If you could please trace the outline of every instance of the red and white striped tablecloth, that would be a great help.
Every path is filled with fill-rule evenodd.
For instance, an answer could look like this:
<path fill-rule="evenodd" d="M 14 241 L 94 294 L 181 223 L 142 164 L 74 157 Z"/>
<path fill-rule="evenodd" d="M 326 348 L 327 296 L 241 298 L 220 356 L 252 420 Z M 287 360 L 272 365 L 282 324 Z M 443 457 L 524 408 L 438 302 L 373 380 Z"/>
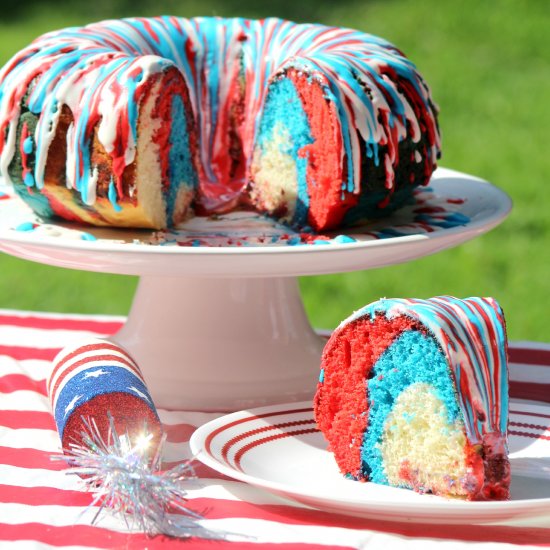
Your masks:
<path fill-rule="evenodd" d="M 61 462 L 51 462 L 50 455 L 59 453 L 60 444 L 48 403 L 45 384 L 51 361 L 59 350 L 76 337 L 109 335 L 117 331 L 124 319 L 119 317 L 63 315 L 0 310 L 0 548 L 179 548 L 247 548 L 260 549 L 276 547 L 281 550 L 299 549 L 356 548 L 454 549 L 478 546 L 483 548 L 538 547 L 550 546 L 550 525 L 457 526 L 420 524 L 411 522 L 396 523 L 340 516 L 299 506 L 243 483 L 225 478 L 204 466 L 198 465 L 199 483 L 189 490 L 189 507 L 204 515 L 204 526 L 249 536 L 239 542 L 190 540 L 182 541 L 160 537 L 149 538 L 140 533 L 129 533 L 123 524 L 106 516 L 97 526 L 90 525 L 95 511 L 87 508 L 91 501 L 90 494 L 82 491 L 77 477 L 65 475 Z M 516 343 L 511 345 L 511 392 L 513 396 L 550 401 L 550 344 Z M 215 418 L 217 413 L 158 411 L 168 433 L 167 460 L 177 461 L 189 457 L 188 441 L 195 427 Z"/>

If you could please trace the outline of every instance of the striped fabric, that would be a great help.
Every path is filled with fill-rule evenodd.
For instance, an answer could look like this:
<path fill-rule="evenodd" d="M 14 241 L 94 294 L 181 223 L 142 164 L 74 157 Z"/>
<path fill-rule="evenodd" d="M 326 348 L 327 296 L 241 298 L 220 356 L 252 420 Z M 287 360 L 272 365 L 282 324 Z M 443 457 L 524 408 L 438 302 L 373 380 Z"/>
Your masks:
<path fill-rule="evenodd" d="M 66 549 L 95 548 L 240 548 L 298 550 L 333 548 L 403 548 L 442 549 L 469 548 L 474 543 L 484 548 L 510 548 L 510 544 L 523 547 L 550 547 L 550 525 L 459 526 L 394 523 L 340 516 L 299 506 L 242 483 L 228 479 L 201 465 L 197 466 L 198 481 L 189 484 L 189 507 L 204 515 L 204 526 L 234 533 L 230 541 L 176 541 L 161 537 L 149 538 L 140 533 L 129 533 L 125 525 L 105 515 L 97 526 L 90 526 L 96 510 L 87 508 L 91 500 L 90 494 L 82 491 L 79 478 L 63 474 L 63 463 L 50 461 L 50 454 L 60 452 L 60 443 L 48 403 L 46 383 L 51 361 L 60 349 L 77 339 L 110 335 L 120 327 L 123 318 L 99 316 L 58 315 L 0 310 L 0 548 L 30 549 L 62 548 Z M 550 344 L 516 343 L 511 346 L 511 392 L 513 396 L 550 401 Z M 195 427 L 218 416 L 211 413 L 165 411 L 160 409 L 159 414 L 167 432 L 166 460 L 169 465 L 189 457 L 188 441 Z M 532 430 L 533 426 L 510 426 L 515 431 Z"/>

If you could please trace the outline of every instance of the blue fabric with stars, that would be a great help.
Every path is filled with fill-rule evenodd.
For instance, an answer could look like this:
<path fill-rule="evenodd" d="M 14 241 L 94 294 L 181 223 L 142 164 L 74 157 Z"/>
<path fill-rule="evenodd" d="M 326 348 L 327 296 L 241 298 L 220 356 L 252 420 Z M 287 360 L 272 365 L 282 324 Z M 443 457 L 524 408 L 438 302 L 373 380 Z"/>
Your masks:
<path fill-rule="evenodd" d="M 74 414 L 79 414 L 78 410 L 83 404 L 100 395 L 114 393 L 126 393 L 137 397 L 149 406 L 155 412 L 153 402 L 145 385 L 138 377 L 129 371 L 118 366 L 111 366 L 107 365 L 87 369 L 76 374 L 65 384 L 60 393 L 55 408 L 54 415 L 60 436 L 62 439 L 65 427 L 70 417 Z"/>

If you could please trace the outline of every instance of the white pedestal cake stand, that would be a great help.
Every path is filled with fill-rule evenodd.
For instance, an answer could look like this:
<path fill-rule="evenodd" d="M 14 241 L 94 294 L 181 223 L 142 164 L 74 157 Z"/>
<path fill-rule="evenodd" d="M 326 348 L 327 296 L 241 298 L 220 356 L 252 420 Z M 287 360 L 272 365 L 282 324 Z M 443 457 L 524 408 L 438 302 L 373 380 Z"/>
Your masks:
<path fill-rule="evenodd" d="M 112 339 L 126 348 L 140 365 L 156 405 L 165 408 L 195 410 L 228 411 L 282 402 L 309 400 L 314 393 L 323 341 L 310 326 L 298 291 L 297 276 L 364 270 L 404 262 L 457 245 L 490 230 L 505 218 L 512 206 L 507 195 L 490 184 L 474 177 L 439 168 L 430 185 L 435 203 L 452 205 L 454 213 L 468 218 L 462 225 L 413 223 L 409 208 L 376 225 L 385 235 L 399 235 L 380 239 L 355 234 L 356 242 L 295 246 L 185 246 L 153 244 L 143 237 L 151 233 L 83 228 L 49 223 L 32 231 L 21 231 L 21 224 L 34 217 L 18 199 L 0 201 L 0 250 L 22 258 L 61 267 L 140 276 L 140 281 L 126 324 Z M 82 230 L 96 236 L 96 241 L 82 240 Z"/>

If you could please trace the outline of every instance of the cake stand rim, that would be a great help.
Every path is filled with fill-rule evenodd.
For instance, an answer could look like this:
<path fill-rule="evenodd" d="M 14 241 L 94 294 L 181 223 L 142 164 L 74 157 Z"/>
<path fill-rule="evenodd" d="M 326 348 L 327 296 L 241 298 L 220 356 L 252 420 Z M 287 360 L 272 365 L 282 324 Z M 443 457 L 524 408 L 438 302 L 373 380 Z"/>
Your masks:
<path fill-rule="evenodd" d="M 301 270 L 290 264 L 287 270 L 283 267 L 277 270 L 275 276 L 280 276 L 286 271 L 291 276 L 344 272 L 371 268 L 368 257 L 398 247 L 415 245 L 416 250 L 403 260 L 395 258 L 373 266 L 391 265 L 421 257 L 460 244 L 489 231 L 502 222 L 509 214 L 512 208 L 512 200 L 506 192 L 493 184 L 478 177 L 445 168 L 439 168 L 436 181 L 446 178 L 463 178 L 476 188 L 481 195 L 492 198 L 494 202 L 491 211 L 463 225 L 449 228 L 439 228 L 430 233 L 417 233 L 373 240 L 348 243 L 332 243 L 326 246 L 305 245 L 301 246 L 213 247 L 166 247 L 140 243 L 89 242 L 79 240 L 48 237 L 13 231 L 8 234 L 0 229 L 0 250 L 15 256 L 61 267 L 131 275 L 219 276 L 211 265 L 203 268 L 188 265 L 203 260 L 208 263 L 238 258 L 242 262 L 258 260 L 275 259 L 295 264 L 297 258 L 303 258 L 305 262 L 316 259 L 317 263 L 329 263 L 328 258 L 338 261 L 338 257 L 360 254 L 368 258 L 365 264 L 360 260 L 358 267 L 329 268 L 318 265 L 313 271 L 305 264 Z M 269 269 L 258 272 L 245 265 L 231 271 L 230 276 L 269 276 Z M 74 265 L 68 265 L 54 256 L 41 257 L 40 252 L 56 252 L 69 255 Z M 172 268 L 177 261 L 179 269 L 170 273 L 160 265 L 165 261 L 170 262 Z M 96 257 L 104 257 L 104 264 L 96 263 Z M 133 259 L 130 264 L 125 259 Z M 153 267 L 151 263 L 160 264 Z"/>

